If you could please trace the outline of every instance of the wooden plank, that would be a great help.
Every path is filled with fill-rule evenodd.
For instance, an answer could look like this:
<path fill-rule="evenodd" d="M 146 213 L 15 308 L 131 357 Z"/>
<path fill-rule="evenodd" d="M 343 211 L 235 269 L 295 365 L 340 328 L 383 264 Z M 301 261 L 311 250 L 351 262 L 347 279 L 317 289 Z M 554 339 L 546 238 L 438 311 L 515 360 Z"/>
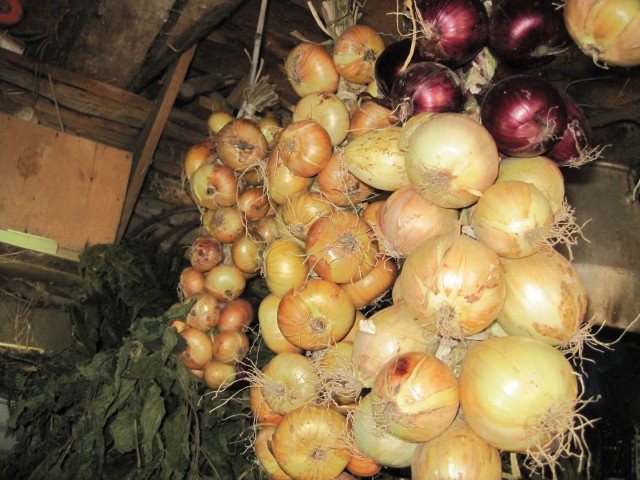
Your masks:
<path fill-rule="evenodd" d="M 125 197 L 127 181 L 131 167 L 132 157 L 131 153 L 100 144 L 93 141 L 20 120 L 5 114 L 0 115 L 0 228 L 14 230 L 48 238 L 57 241 L 61 247 L 81 252 L 88 245 L 100 243 L 112 243 L 115 239 Z"/>
<path fill-rule="evenodd" d="M 68 8 L 82 10 L 84 19 L 71 26 L 73 42 L 66 60 L 69 69 L 99 80 L 121 87 L 126 87 L 138 72 L 155 40 L 170 16 L 176 0 L 102 0 L 98 2 L 86 2 L 86 0 L 71 0 Z M 77 8 L 73 4 L 82 4 Z M 93 4 L 90 8 L 86 4 Z"/>
<path fill-rule="evenodd" d="M 182 54 L 204 37 L 215 28 L 225 22 L 243 0 L 189 0 L 184 3 L 179 16 L 170 31 L 163 31 L 156 39 L 138 73 L 127 88 L 133 91 L 138 91 L 147 85 Z"/>
<path fill-rule="evenodd" d="M 195 44 L 179 58 L 166 74 L 162 90 L 156 102 L 155 107 L 140 138 L 140 142 L 135 154 L 133 169 L 129 182 L 117 236 L 118 243 L 123 237 L 133 212 L 147 172 L 153 160 L 153 156 L 178 93 L 196 49 Z"/>

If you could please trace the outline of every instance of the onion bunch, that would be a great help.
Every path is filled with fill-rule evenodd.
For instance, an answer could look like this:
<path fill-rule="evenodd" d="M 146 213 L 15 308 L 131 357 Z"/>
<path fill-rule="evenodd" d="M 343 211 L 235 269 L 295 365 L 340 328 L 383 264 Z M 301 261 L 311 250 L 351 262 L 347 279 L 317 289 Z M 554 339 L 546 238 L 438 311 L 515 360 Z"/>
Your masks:
<path fill-rule="evenodd" d="M 179 297 L 194 304 L 187 317 L 173 323 L 188 345 L 180 359 L 212 389 L 226 388 L 239 378 L 237 365 L 248 382 L 250 407 L 255 421 L 254 449 L 259 463 L 271 478 L 298 479 L 374 475 L 383 468 L 410 468 L 413 479 L 455 474 L 497 480 L 501 477 L 500 451 L 524 454 L 531 470 L 554 469 L 560 457 L 584 450 L 579 432 L 588 423 L 580 414 L 579 372 L 574 371 L 567 357 L 579 354 L 590 324 L 584 318 L 588 298 L 578 273 L 555 245 L 574 245 L 579 228 L 565 199 L 561 165 L 577 166 L 595 156 L 588 122 L 578 106 L 543 79 L 525 73 L 491 81 L 494 65 L 481 75 L 483 88 L 467 76 L 494 54 L 500 63 L 516 66 L 545 62 L 568 40 L 558 15 L 542 0 L 525 5 L 509 0 L 495 3 L 491 16 L 480 0 L 412 1 L 413 37 L 385 44 L 370 27 L 348 28 L 334 38 L 333 49 L 304 41 L 292 49 L 284 64 L 292 88 L 299 97 L 290 120 L 268 134 L 254 118 L 234 119 L 215 127 L 214 142 L 194 146 L 184 160 L 192 197 L 203 213 L 204 234 L 185 252 L 190 264 L 180 278 Z M 251 306 L 243 297 L 249 281 L 263 281 L 268 291 L 257 305 L 258 337 L 273 355 L 262 366 L 246 360 Z"/>

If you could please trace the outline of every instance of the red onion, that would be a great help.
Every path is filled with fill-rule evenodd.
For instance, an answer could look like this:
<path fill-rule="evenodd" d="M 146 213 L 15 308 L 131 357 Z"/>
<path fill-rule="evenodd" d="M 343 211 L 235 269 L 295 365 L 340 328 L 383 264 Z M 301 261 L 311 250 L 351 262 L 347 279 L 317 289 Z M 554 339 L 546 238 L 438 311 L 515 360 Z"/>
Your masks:
<path fill-rule="evenodd" d="M 391 91 L 394 81 L 401 72 L 410 53 L 412 40 L 407 38 L 390 44 L 385 47 L 376 60 L 374 71 L 374 75 L 379 93 L 386 99 L 390 99 Z M 415 50 L 409 62 L 409 65 L 425 61 L 427 61 Z"/>
<path fill-rule="evenodd" d="M 567 124 L 567 111 L 562 97 L 552 84 L 540 78 L 531 75 L 521 74 L 505 78 L 496 83 L 485 95 L 480 108 L 481 122 L 493 137 L 500 152 L 511 157 L 532 157 L 544 154 L 559 140 Z"/>
<path fill-rule="evenodd" d="M 412 65 L 399 74 L 394 83 L 391 92 L 391 99 L 396 115 L 402 122 L 419 113 L 426 112 L 461 112 L 464 105 L 464 91 L 462 81 L 455 72 L 446 66 L 433 62 L 420 62 Z"/>
<path fill-rule="evenodd" d="M 564 94 L 562 96 L 565 103 L 568 118 L 566 127 L 561 137 L 545 155 L 557 164 L 563 166 L 581 166 L 600 157 L 603 148 L 598 147 L 592 148 L 592 132 L 590 124 L 583 110 L 568 95 Z"/>
<path fill-rule="evenodd" d="M 415 0 L 416 15 L 418 23 L 417 42 L 420 53 L 425 59 L 436 61 L 451 67 L 456 68 L 468 62 L 485 46 L 489 29 L 489 16 L 481 0 Z"/>
<path fill-rule="evenodd" d="M 554 0 L 503 0 L 494 6 L 491 16 L 487 45 L 493 55 L 499 60 L 512 66 L 529 68 L 539 66 L 549 62 L 569 44 L 570 40 L 564 21 L 562 11 L 554 5 Z"/>

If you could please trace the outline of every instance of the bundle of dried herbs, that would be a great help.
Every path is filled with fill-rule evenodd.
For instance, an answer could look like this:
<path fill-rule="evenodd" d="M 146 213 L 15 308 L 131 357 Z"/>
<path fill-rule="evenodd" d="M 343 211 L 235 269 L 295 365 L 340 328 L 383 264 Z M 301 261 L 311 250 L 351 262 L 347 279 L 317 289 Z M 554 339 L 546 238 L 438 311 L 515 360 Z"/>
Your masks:
<path fill-rule="evenodd" d="M 176 479 L 212 479 L 259 478 L 259 470 L 247 448 L 251 439 L 252 423 L 246 392 L 238 389 L 212 394 L 186 370 L 175 354 L 185 348 L 184 342 L 170 325 L 171 319 L 185 314 L 185 306 L 156 317 L 143 317 L 135 321 L 118 349 L 102 351 L 91 357 L 71 351 L 55 358 L 40 357 L 4 359 L 13 362 L 13 375 L 2 374 L 12 387 L 6 392 L 12 400 L 8 427 L 15 432 L 19 442 L 0 467 L 0 478 L 25 479 L 83 479 L 87 478 Z"/>

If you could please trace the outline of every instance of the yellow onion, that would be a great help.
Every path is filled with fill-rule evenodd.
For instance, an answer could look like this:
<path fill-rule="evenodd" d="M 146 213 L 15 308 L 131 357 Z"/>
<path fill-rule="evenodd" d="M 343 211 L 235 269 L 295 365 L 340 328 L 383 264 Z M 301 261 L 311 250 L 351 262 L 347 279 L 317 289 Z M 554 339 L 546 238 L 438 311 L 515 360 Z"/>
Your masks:
<path fill-rule="evenodd" d="M 496 145 L 490 133 L 480 124 L 464 114 L 452 113 L 439 113 L 417 127 L 408 138 L 408 145 L 405 158 L 406 173 L 412 186 L 423 196 L 435 204 L 447 208 L 462 208 L 475 203 L 485 190 L 494 183 L 498 173 L 499 157 Z"/>
<path fill-rule="evenodd" d="M 292 288 L 302 284 L 306 279 L 309 271 L 304 250 L 299 244 L 291 240 L 279 239 L 271 243 L 267 248 L 264 253 L 263 273 L 268 287 L 271 292 L 281 297 Z"/>
<path fill-rule="evenodd" d="M 318 188 L 324 197 L 334 205 L 339 207 L 352 206 L 365 201 L 374 194 L 374 189 L 369 185 L 361 181 L 350 172 L 345 165 L 343 151 L 337 148 L 325 166 L 318 174 L 316 178 Z"/>
<path fill-rule="evenodd" d="M 376 264 L 372 270 L 360 280 L 341 284 L 342 288 L 351 300 L 356 308 L 359 309 L 373 303 L 381 297 L 393 286 L 398 274 L 398 269 L 395 260 L 386 256 L 377 259 Z"/>
<path fill-rule="evenodd" d="M 479 437 L 468 425 L 463 417 L 458 417 L 450 427 L 437 438 L 419 445 L 412 460 L 411 468 L 412 480 L 421 480 L 456 479 L 467 480 L 500 480 L 502 476 L 502 466 L 500 452 Z"/>
<path fill-rule="evenodd" d="M 258 120 L 258 125 L 261 131 L 265 137 L 269 145 L 272 145 L 276 139 L 282 129 L 282 127 L 279 121 L 273 117 L 269 116 L 265 116 Z"/>
<path fill-rule="evenodd" d="M 379 239 L 383 244 L 383 249 L 387 254 L 400 257 L 406 256 L 422 242 L 436 236 L 454 231 L 458 226 L 458 211 L 454 209 L 444 208 L 434 204 L 419 194 L 414 187 L 402 187 L 391 194 L 384 202 L 377 214 L 377 221 L 381 235 Z"/>
<path fill-rule="evenodd" d="M 294 174 L 281 157 L 277 147 L 271 151 L 267 161 L 267 172 L 265 182 L 269 199 L 277 204 L 282 205 L 286 203 L 289 197 L 298 192 L 308 190 L 314 179 Z"/>
<path fill-rule="evenodd" d="M 391 127 L 386 129 L 369 131 L 351 141 L 345 146 L 343 154 L 345 164 L 350 173 L 363 182 L 377 189 L 388 191 L 393 191 L 410 184 L 405 167 L 405 156 L 399 147 L 399 140 L 402 129 L 398 127 Z"/>
<path fill-rule="evenodd" d="M 384 129 L 398 124 L 399 120 L 395 116 L 392 110 L 372 100 L 367 100 L 356 106 L 350 117 L 349 130 L 347 137 L 350 141 L 369 131 Z"/>
<path fill-rule="evenodd" d="M 285 67 L 287 78 L 296 94 L 302 97 L 311 93 L 318 92 L 336 92 L 338 88 L 340 76 L 336 68 L 331 56 L 322 46 L 307 42 L 303 42 L 294 47 L 288 54 L 285 60 Z"/>
<path fill-rule="evenodd" d="M 216 209 L 213 216 L 210 221 L 208 230 L 213 237 L 223 244 L 231 244 L 245 232 L 245 225 L 240 211 L 234 206 L 228 207 L 220 207 Z"/>
<path fill-rule="evenodd" d="M 332 145 L 335 146 L 339 145 L 345 140 L 349 128 L 350 118 L 349 112 L 345 104 L 340 97 L 333 93 L 323 92 L 315 92 L 307 95 L 301 98 L 295 106 L 292 117 L 293 122 L 304 120 L 310 120 L 314 121 L 323 127 L 328 134 Z"/>
<path fill-rule="evenodd" d="M 226 330 L 217 333 L 213 339 L 213 359 L 218 362 L 232 364 L 244 360 L 249 350 L 250 344 L 248 336 L 243 332 L 239 330 Z"/>
<path fill-rule="evenodd" d="M 263 188 L 259 187 L 249 187 L 239 194 L 237 198 L 237 208 L 247 222 L 256 221 L 266 216 L 270 209 L 269 199 Z"/>
<path fill-rule="evenodd" d="M 235 265 L 221 264 L 215 267 L 205 274 L 205 281 L 204 288 L 206 292 L 214 297 L 221 302 L 229 302 L 239 297 L 244 291 L 246 284 L 246 279 L 243 273 Z"/>
<path fill-rule="evenodd" d="M 259 242 L 253 237 L 247 234 L 241 234 L 235 239 L 231 245 L 231 256 L 233 263 L 240 271 L 246 275 L 251 275 L 259 272 L 262 266 L 263 254 L 265 247 L 264 243 Z"/>
<path fill-rule="evenodd" d="M 269 360 L 260 373 L 253 375 L 252 384 L 260 387 L 265 401 L 270 408 L 275 412 L 282 415 L 302 406 L 309 406 L 317 397 L 320 385 L 319 379 L 311 360 L 303 355 L 295 353 L 285 352 L 276 355 Z"/>
<path fill-rule="evenodd" d="M 509 158 L 503 159 L 500 163 L 498 176 L 496 182 L 511 180 L 521 181 L 533 184 L 537 188 L 543 193 L 549 202 L 552 210 L 555 215 L 562 207 L 565 197 L 564 177 L 560 169 L 556 163 L 547 157 L 541 156 L 537 157 L 523 158 Z"/>
<path fill-rule="evenodd" d="M 328 132 L 321 124 L 311 119 L 302 118 L 288 125 L 281 133 L 275 148 L 278 152 L 279 160 L 285 164 L 293 174 L 302 177 L 314 177 L 327 164 L 332 154 L 332 143 Z"/>
<path fill-rule="evenodd" d="M 488 326 L 495 320 L 503 305 L 506 293 L 503 267 L 497 255 L 489 248 L 470 237 L 454 233 L 432 238 L 419 245 L 406 259 L 397 281 L 404 304 L 425 326 L 443 336 L 451 338 L 460 338 L 476 334 Z"/>
<path fill-rule="evenodd" d="M 236 204 L 237 196 L 239 192 L 237 179 L 232 169 L 224 165 L 212 163 L 205 163 L 192 173 L 190 184 L 191 193 L 194 200 L 200 207 L 210 209 L 215 209 L 219 206 L 232 206 Z"/>
<path fill-rule="evenodd" d="M 291 343 L 282 333 L 278 325 L 278 321 L 277 312 L 281 297 L 271 293 L 262 299 L 258 308 L 258 317 L 261 336 L 266 346 L 276 354 L 285 352 L 296 353 L 301 353 L 302 349 Z"/>
<path fill-rule="evenodd" d="M 263 397 L 261 388 L 256 385 L 251 385 L 249 388 L 249 405 L 254 418 L 257 424 L 270 424 L 275 425 L 281 421 L 282 415 L 275 412 L 269 407 Z"/>
<path fill-rule="evenodd" d="M 564 4 L 564 16 L 565 24 L 570 35 L 574 41 L 585 54 L 593 58 L 595 64 L 628 67 L 640 65 L 640 42 L 638 42 L 638 32 L 640 28 L 640 3 L 634 0 L 567 0 Z"/>
<path fill-rule="evenodd" d="M 373 268 L 376 262 L 377 249 L 370 238 L 368 227 L 355 212 L 346 211 L 336 211 L 315 221 L 309 229 L 305 244 L 305 250 L 309 258 L 309 264 L 313 271 L 324 279 L 341 284 L 359 280 L 368 274 Z"/>
<path fill-rule="evenodd" d="M 254 443 L 254 450 L 259 463 L 268 476 L 269 480 L 291 480 L 291 477 L 282 470 L 271 452 L 270 446 L 272 442 L 273 433 L 275 432 L 275 425 L 267 425 L 260 428 L 257 432 Z"/>
<path fill-rule="evenodd" d="M 333 50 L 333 60 L 336 68 L 340 75 L 348 81 L 355 84 L 364 85 L 372 81 L 374 77 L 374 68 L 376 60 L 385 47 L 382 37 L 376 30 L 366 25 L 354 25 L 343 32 L 336 41 Z"/>
<path fill-rule="evenodd" d="M 548 239 L 553 235 L 555 218 L 550 203 L 543 193 L 531 183 L 513 180 L 506 180 L 497 183 L 487 189 L 472 211 L 472 224 L 475 237 L 481 242 L 489 247 L 501 257 L 510 258 L 521 258 L 542 250 L 546 250 L 548 246 Z"/>
<path fill-rule="evenodd" d="M 571 263 L 556 250 L 542 253 L 537 253 L 521 259 L 503 259 L 506 284 L 506 296 L 504 305 L 498 316 L 498 324 L 510 335 L 519 335 L 531 337 L 553 346 L 566 346 L 575 340 L 584 319 L 587 305 L 587 294 L 580 276 Z"/>
<path fill-rule="evenodd" d="M 208 387 L 216 391 L 232 385 L 237 380 L 237 371 L 235 365 L 231 363 L 224 363 L 214 359 L 205 365 L 202 372 L 202 379 Z"/>
<path fill-rule="evenodd" d="M 520 336 L 490 337 L 472 345 L 462 362 L 460 380 L 460 395 L 461 405 L 465 418 L 472 429 L 489 444 L 503 451 L 528 453 L 534 459 L 553 461 L 554 455 L 570 448 L 570 442 L 579 440 L 579 435 L 575 435 L 578 425 L 574 424 L 578 399 L 578 379 L 570 363 L 563 354 L 551 346 L 534 339 Z"/>
<path fill-rule="evenodd" d="M 282 420 L 276 427 L 272 437 L 271 448 L 274 457 L 282 469 L 293 478 L 297 480 L 333 480 L 344 470 L 351 456 L 346 441 L 347 424 L 344 416 L 328 407 L 308 405 L 296 409 L 286 414 Z"/>
<path fill-rule="evenodd" d="M 277 226 L 277 220 L 275 214 L 269 214 L 259 220 L 247 224 L 248 233 L 258 241 L 267 245 L 271 243 L 275 240 L 281 238 Z"/>
<path fill-rule="evenodd" d="M 268 143 L 256 122 L 247 118 L 237 118 L 227 124 L 219 130 L 215 137 L 217 144 L 217 153 L 223 163 L 233 169 L 242 172 L 246 171 L 253 168 L 257 168 L 266 157 L 268 150 Z"/>
<path fill-rule="evenodd" d="M 189 301 L 195 300 L 186 318 L 186 323 L 191 327 L 206 331 L 211 329 L 217 326 L 219 321 L 220 313 L 222 307 L 219 301 L 211 295 L 203 291 L 193 296 Z"/>
<path fill-rule="evenodd" d="M 283 295 L 278 305 L 277 316 L 278 326 L 283 336 L 291 343 L 305 350 L 316 350 L 325 348 L 341 340 L 351 330 L 355 317 L 355 307 L 344 291 L 335 283 L 317 278 L 312 278 L 300 285 L 293 288 Z"/>
<path fill-rule="evenodd" d="M 352 360 L 357 376 L 365 387 L 372 387 L 376 377 L 386 363 L 399 354 L 415 351 L 418 352 L 435 353 L 439 343 L 437 338 L 431 332 L 427 331 L 403 305 L 394 305 L 383 308 L 359 323 L 359 330 L 356 335 L 353 344 Z"/>
<path fill-rule="evenodd" d="M 329 405 L 341 411 L 340 407 L 347 406 L 346 410 L 355 405 L 355 403 L 362 390 L 362 384 L 355 376 L 354 370 L 351 362 L 353 347 L 353 342 L 343 340 L 332 345 L 325 349 L 314 352 L 313 360 L 317 368 L 318 373 L 321 380 L 321 398 Z"/>
<path fill-rule="evenodd" d="M 289 233 L 300 240 L 304 241 L 312 224 L 321 217 L 328 215 L 334 210 L 333 206 L 318 192 L 303 191 L 293 194 L 286 203 L 282 206 L 281 213 L 281 218 L 282 222 L 286 227 Z"/>
<path fill-rule="evenodd" d="M 214 152 L 215 146 L 215 142 L 208 141 L 190 147 L 185 154 L 183 161 L 184 177 L 190 181 L 194 172 L 203 165 L 213 163 L 215 159 Z"/>
<path fill-rule="evenodd" d="M 214 112 L 208 117 L 207 121 L 207 125 L 210 135 L 214 136 L 229 122 L 233 121 L 233 117 L 230 113 L 223 111 L 217 111 L 219 112 Z"/>
<path fill-rule="evenodd" d="M 447 365 L 433 355 L 421 352 L 408 352 L 394 357 L 386 363 L 376 377 L 372 390 L 376 397 L 372 405 L 374 420 L 391 434 L 403 440 L 411 442 L 426 442 L 438 436 L 448 428 L 456 417 L 459 407 L 459 390 L 457 378 Z"/>
<path fill-rule="evenodd" d="M 368 393 L 359 402 L 357 407 L 350 415 L 351 427 L 357 450 L 381 465 L 393 468 L 402 468 L 410 466 L 414 454 L 419 443 L 405 441 L 389 433 L 375 422 L 372 408 L 376 398 L 373 393 Z"/>

